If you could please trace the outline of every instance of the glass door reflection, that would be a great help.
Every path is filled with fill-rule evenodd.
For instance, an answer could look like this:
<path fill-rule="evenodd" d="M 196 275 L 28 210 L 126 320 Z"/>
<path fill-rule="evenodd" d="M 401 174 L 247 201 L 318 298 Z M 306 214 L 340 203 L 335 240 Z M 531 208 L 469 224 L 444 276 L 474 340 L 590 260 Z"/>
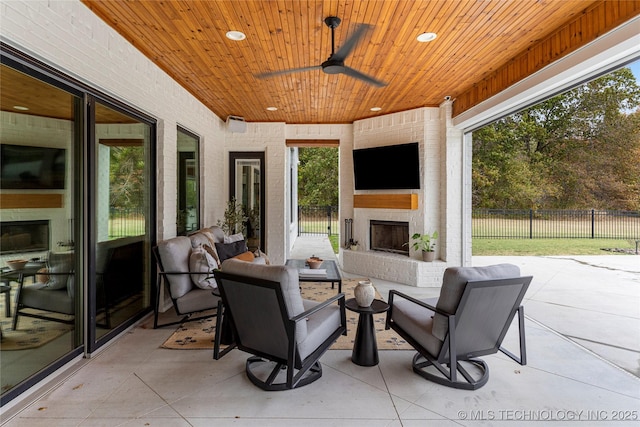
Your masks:
<path fill-rule="evenodd" d="M 199 180 L 199 138 L 195 135 L 184 129 L 178 127 L 177 137 L 178 147 L 178 151 L 177 204 L 178 208 L 177 217 L 177 235 L 186 235 L 200 228 Z"/>
<path fill-rule="evenodd" d="M 230 198 L 235 198 L 237 204 L 241 205 L 247 219 L 243 231 L 245 235 L 249 249 L 253 251 L 260 249 L 264 251 L 265 246 L 264 213 L 265 200 L 264 181 L 265 172 L 264 161 L 264 152 L 230 152 Z"/>
<path fill-rule="evenodd" d="M 152 139 L 152 126 L 101 102 L 95 102 L 95 149 L 93 174 L 94 186 L 94 236 L 95 241 L 93 265 L 95 286 L 92 290 L 96 304 L 92 308 L 95 318 L 95 330 L 90 330 L 90 346 L 94 346 L 94 341 L 101 340 L 151 309 L 150 250 L 152 220 L 151 215 L 151 160 L 150 147 Z"/>

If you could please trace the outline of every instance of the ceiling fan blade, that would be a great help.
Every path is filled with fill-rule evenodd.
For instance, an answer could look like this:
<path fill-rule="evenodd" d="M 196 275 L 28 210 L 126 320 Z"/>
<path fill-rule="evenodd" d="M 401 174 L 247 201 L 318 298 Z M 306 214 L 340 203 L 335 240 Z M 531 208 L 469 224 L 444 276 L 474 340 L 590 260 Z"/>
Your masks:
<path fill-rule="evenodd" d="M 260 79 L 272 77 L 282 75 L 294 73 L 299 72 L 309 71 L 319 69 L 322 67 L 318 65 L 319 66 L 314 66 L 297 68 L 285 70 L 256 74 L 255 77 Z"/>
<path fill-rule="evenodd" d="M 330 59 L 340 61 L 344 61 L 351 52 L 355 47 L 359 41 L 369 29 L 374 28 L 370 25 L 366 24 L 360 24 L 352 36 L 342 45 L 338 51 L 331 55 Z"/>
<path fill-rule="evenodd" d="M 343 74 L 359 79 L 367 83 L 377 87 L 382 87 L 387 86 L 387 83 L 381 81 L 367 75 L 361 72 L 349 67 L 345 66 L 344 69 Z"/>

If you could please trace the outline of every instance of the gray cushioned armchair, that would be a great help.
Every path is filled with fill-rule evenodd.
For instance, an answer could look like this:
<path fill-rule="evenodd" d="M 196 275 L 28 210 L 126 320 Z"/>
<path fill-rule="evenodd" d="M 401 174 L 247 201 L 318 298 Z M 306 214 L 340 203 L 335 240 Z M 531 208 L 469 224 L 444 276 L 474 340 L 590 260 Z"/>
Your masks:
<path fill-rule="evenodd" d="M 229 316 L 236 344 L 239 349 L 255 355 L 246 361 L 246 374 L 253 384 L 267 391 L 293 389 L 310 383 L 320 378 L 322 371 L 319 359 L 340 335 L 346 334 L 345 297 L 341 293 L 321 303 L 301 298 L 297 269 L 288 266 L 249 264 L 233 259 L 222 262 L 222 269 L 216 271 L 215 275 L 225 307 L 225 316 Z M 271 364 L 274 370 L 261 369 Z"/>
<path fill-rule="evenodd" d="M 524 327 L 524 310 L 521 304 L 532 277 L 521 277 L 517 266 L 508 263 L 485 267 L 455 267 L 445 269 L 440 298 L 419 300 L 393 290 L 389 292 L 390 309 L 387 313 L 386 328 L 392 328 L 418 351 L 413 360 L 413 371 L 425 378 L 450 387 L 475 390 L 488 382 L 489 371 L 486 363 L 477 357 L 500 351 L 522 365 L 526 364 L 525 332 Z M 518 316 L 520 345 L 520 358 L 502 348 L 502 342 L 517 312 Z M 463 377 L 458 379 L 458 372 Z"/>
<path fill-rule="evenodd" d="M 24 316 L 71 324 L 75 322 L 73 318 L 52 315 L 48 313 L 55 313 L 72 316 L 75 314 L 74 296 L 75 292 L 74 257 L 73 253 L 58 253 L 50 252 L 48 256 L 47 268 L 48 272 L 43 275 L 46 279 L 41 282 L 27 285 L 21 282 L 16 294 L 16 311 L 13 320 L 13 329 L 17 330 L 19 317 Z"/>
<path fill-rule="evenodd" d="M 219 297 L 213 295 L 212 289 L 203 289 L 194 285 L 189 266 L 189 261 L 193 243 L 189 237 L 179 236 L 161 242 L 153 249 L 159 269 L 156 287 L 156 301 L 154 317 L 154 328 L 182 323 L 188 320 L 192 321 L 215 316 L 211 314 L 193 318 L 193 314 L 218 308 Z M 158 325 L 158 318 L 162 297 L 161 290 L 162 279 L 165 281 L 167 291 L 173 303 L 174 308 L 178 316 L 184 316 L 178 321 Z"/>

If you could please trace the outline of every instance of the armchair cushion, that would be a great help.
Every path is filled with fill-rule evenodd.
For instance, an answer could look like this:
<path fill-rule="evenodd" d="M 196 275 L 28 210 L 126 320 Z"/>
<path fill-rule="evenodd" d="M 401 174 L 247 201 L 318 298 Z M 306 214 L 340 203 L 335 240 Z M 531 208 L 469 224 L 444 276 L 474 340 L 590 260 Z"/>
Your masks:
<path fill-rule="evenodd" d="M 499 264 L 485 267 L 450 267 L 445 270 L 443 280 L 440 296 L 437 303 L 436 308 L 450 314 L 454 314 L 456 310 L 468 281 L 474 281 L 520 277 L 520 271 L 517 266 L 510 264 Z M 433 322 L 433 335 L 442 341 L 445 340 L 448 330 L 448 319 L 444 316 L 435 312 Z"/>
<path fill-rule="evenodd" d="M 190 238 L 183 236 L 179 236 L 162 242 L 158 244 L 158 252 L 163 264 L 164 271 L 169 272 L 189 272 L 189 259 L 192 248 Z M 193 289 L 194 286 L 189 274 L 172 274 L 166 275 L 166 281 L 169 285 L 171 295 L 173 299 L 177 299 L 183 296 Z"/>
<path fill-rule="evenodd" d="M 20 295 L 20 304 L 26 307 L 67 314 L 71 315 L 75 314 L 74 300 L 68 296 L 67 290 L 63 289 L 57 289 L 53 290 L 42 283 L 37 283 L 22 288 Z"/>
<path fill-rule="evenodd" d="M 211 232 L 204 230 L 200 230 L 188 236 L 191 241 L 192 247 L 195 248 L 202 245 L 208 245 L 214 248 L 216 241 L 214 236 Z"/>
<path fill-rule="evenodd" d="M 213 309 L 217 306 L 218 297 L 213 296 L 211 289 L 205 289 L 193 288 L 192 290 L 180 298 L 176 299 L 175 303 L 180 313 L 193 313 L 201 311 Z M 189 275 L 185 275 L 186 278 Z"/>
<path fill-rule="evenodd" d="M 297 327 L 305 326 L 307 330 L 307 336 L 303 341 L 298 343 L 298 350 L 300 354 L 300 358 L 304 360 L 324 342 L 330 334 L 341 326 L 341 316 L 340 307 L 336 304 L 332 304 L 309 316 L 306 321 L 303 320 L 297 323 Z M 303 300 L 304 310 L 308 310 L 320 304 L 320 303 L 309 300 Z"/>
<path fill-rule="evenodd" d="M 217 226 L 213 225 L 215 226 L 212 226 L 207 229 L 206 230 L 212 234 L 215 242 L 223 242 L 225 234 L 221 227 Z"/>
<path fill-rule="evenodd" d="M 432 335 L 434 320 L 434 312 L 411 301 L 396 297 L 393 304 L 393 319 L 396 324 L 409 335 L 413 338 L 432 355 L 436 355 L 440 352 L 443 342 Z M 433 307 L 437 299 L 422 300 Z"/>
<path fill-rule="evenodd" d="M 201 289 L 213 289 L 217 288 L 216 282 L 213 276 L 213 270 L 217 268 L 218 264 L 208 251 L 202 246 L 192 249 L 189 261 L 189 271 L 201 273 L 199 274 L 192 274 L 191 277 L 194 284 Z"/>

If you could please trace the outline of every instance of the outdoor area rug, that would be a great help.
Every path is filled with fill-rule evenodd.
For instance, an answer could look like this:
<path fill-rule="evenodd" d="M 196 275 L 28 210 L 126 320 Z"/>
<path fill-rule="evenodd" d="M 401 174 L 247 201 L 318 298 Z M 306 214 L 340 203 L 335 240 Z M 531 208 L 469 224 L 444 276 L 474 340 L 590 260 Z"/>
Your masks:
<path fill-rule="evenodd" d="M 166 341 L 161 347 L 172 349 L 213 349 L 216 318 L 211 318 L 182 324 L 177 329 Z M 393 331 L 384 329 L 386 313 L 373 315 L 377 342 L 379 350 L 411 349 L 412 347 Z M 302 298 L 321 302 L 329 298 L 337 293 L 337 285 L 333 290 L 330 283 L 314 282 L 302 282 L 301 287 Z M 352 350 L 358 321 L 358 314 L 346 309 L 348 336 L 341 336 L 330 349 L 336 350 Z M 366 279 L 343 279 L 342 290 L 347 300 L 354 297 L 354 289 L 358 282 Z M 376 291 L 376 299 L 381 299 L 380 294 Z"/>

